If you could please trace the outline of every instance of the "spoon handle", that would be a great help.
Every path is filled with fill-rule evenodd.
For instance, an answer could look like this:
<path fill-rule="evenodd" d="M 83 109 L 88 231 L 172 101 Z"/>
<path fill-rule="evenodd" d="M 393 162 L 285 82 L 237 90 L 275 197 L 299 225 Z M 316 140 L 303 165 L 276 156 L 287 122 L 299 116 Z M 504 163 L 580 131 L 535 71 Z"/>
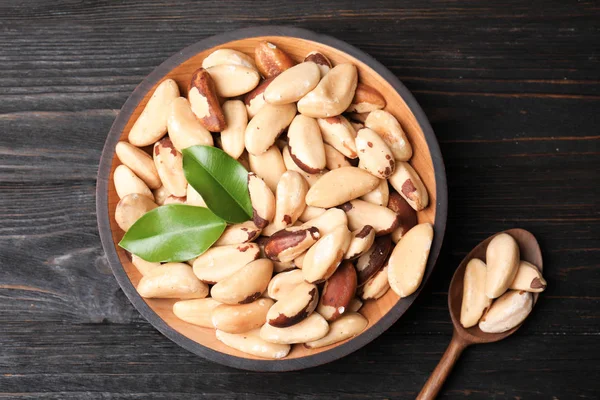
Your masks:
<path fill-rule="evenodd" d="M 417 400 L 434 400 L 462 352 L 468 345 L 454 332 L 452 339 L 447 349 L 433 372 L 418 395 Z"/>

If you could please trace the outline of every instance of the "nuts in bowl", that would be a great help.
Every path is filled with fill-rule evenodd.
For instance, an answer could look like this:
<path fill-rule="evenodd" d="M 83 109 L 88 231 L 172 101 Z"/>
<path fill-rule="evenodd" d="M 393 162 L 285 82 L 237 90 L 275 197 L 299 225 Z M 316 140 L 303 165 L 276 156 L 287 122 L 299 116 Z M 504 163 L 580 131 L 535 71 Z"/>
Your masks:
<path fill-rule="evenodd" d="M 446 214 L 445 174 L 436 140 L 418 105 L 403 86 L 380 64 L 346 44 L 302 30 L 289 28 L 264 28 L 259 35 L 248 29 L 205 40 L 169 60 L 150 75 L 127 102 L 109 134 L 100 171 L 98 202 L 100 232 L 115 276 L 134 305 L 160 331 L 184 347 L 213 360 L 243 369 L 284 370 L 304 368 L 337 359 L 371 341 L 400 317 L 416 297 L 431 272 L 443 238 Z"/>

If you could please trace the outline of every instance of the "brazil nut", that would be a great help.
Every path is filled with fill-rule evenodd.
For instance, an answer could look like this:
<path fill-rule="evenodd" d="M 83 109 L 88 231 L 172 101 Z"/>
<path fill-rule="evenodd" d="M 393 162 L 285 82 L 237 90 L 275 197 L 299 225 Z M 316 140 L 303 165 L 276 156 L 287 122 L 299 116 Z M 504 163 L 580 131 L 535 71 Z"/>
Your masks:
<path fill-rule="evenodd" d="M 343 167 L 351 166 L 346 157 L 332 146 L 325 143 L 324 147 L 326 162 L 326 168 L 331 170 Z"/>
<path fill-rule="evenodd" d="M 302 271 L 299 269 L 295 269 L 280 273 L 274 276 L 269 283 L 267 290 L 267 293 L 269 297 L 275 300 L 279 300 L 287 294 L 291 292 L 295 287 L 304 282 Z"/>
<path fill-rule="evenodd" d="M 358 258 L 356 266 L 358 277 L 358 287 L 363 285 L 383 268 L 392 250 L 392 243 L 389 234 L 385 236 L 382 236 L 375 239 L 373 244 L 368 251 Z"/>
<path fill-rule="evenodd" d="M 257 329 L 247 332 L 236 334 L 229 333 L 219 330 L 216 331 L 216 338 L 224 344 L 241 352 L 268 359 L 280 359 L 287 356 L 291 348 L 291 346 L 287 344 L 278 344 L 267 341 L 261 338 L 260 333 L 262 329 Z"/>
<path fill-rule="evenodd" d="M 255 48 L 255 63 L 259 71 L 263 77 L 268 78 L 274 77 L 280 74 L 284 71 L 292 67 L 296 64 L 289 55 L 272 43 L 265 41 L 261 41 Z"/>
<path fill-rule="evenodd" d="M 259 229 L 263 229 L 273 220 L 275 213 L 275 197 L 272 191 L 264 181 L 254 173 L 248 173 L 248 188 L 253 210 L 253 222 Z"/>
<path fill-rule="evenodd" d="M 175 149 L 171 140 L 167 137 L 157 142 L 154 146 L 154 162 L 161 180 L 163 184 L 171 194 L 177 197 L 185 197 L 188 183 L 185 177 L 183 169 L 183 157 L 181 153 Z"/>
<path fill-rule="evenodd" d="M 466 267 L 464 275 L 462 303 L 461 307 L 460 320 L 461 325 L 465 328 L 469 328 L 476 325 L 486 310 L 490 307 L 492 300 L 486 296 L 485 291 L 486 272 L 487 268 L 484 262 L 476 258 L 469 261 Z"/>
<path fill-rule="evenodd" d="M 128 167 L 151 189 L 157 189 L 162 185 L 161 181 L 151 156 L 142 150 L 126 142 L 122 141 L 116 145 L 115 151 L 117 156 L 122 163 Z"/>
<path fill-rule="evenodd" d="M 193 73 L 188 92 L 188 98 L 193 112 L 207 130 L 213 132 L 220 132 L 226 128 L 226 122 L 216 90 L 215 84 L 210 74 L 204 68 L 200 68 Z"/>
<path fill-rule="evenodd" d="M 345 225 L 339 225 L 330 233 L 322 236 L 308 251 L 304 259 L 302 269 L 305 281 L 312 283 L 319 283 L 329 278 L 335 272 L 348 248 L 351 240 L 351 233 Z"/>
<path fill-rule="evenodd" d="M 531 311 L 533 306 L 533 298 L 532 293 L 523 291 L 516 291 L 510 290 L 494 301 L 479 323 L 479 327 L 483 332 L 490 333 L 500 333 L 505 332 L 521 324 L 527 317 Z"/>
<path fill-rule="evenodd" d="M 228 64 L 222 64 L 209 67 L 206 70 L 211 76 L 214 82 L 217 95 L 221 97 L 236 97 L 247 93 L 254 89 L 258 84 L 260 80 L 260 74 L 252 67 L 247 67 L 242 65 Z"/>
<path fill-rule="evenodd" d="M 388 266 L 385 266 L 372 277 L 360 288 L 361 298 L 366 301 L 367 300 L 376 300 L 380 298 L 386 294 L 390 287 L 388 280 Z"/>
<path fill-rule="evenodd" d="M 319 67 L 320 73 L 321 78 L 329 72 L 332 67 L 330 60 L 322 53 L 317 51 L 312 51 L 308 53 L 303 62 L 308 62 L 310 61 L 315 63 Z"/>
<path fill-rule="evenodd" d="M 526 261 L 521 260 L 518 269 L 517 273 L 512 283 L 510 284 L 509 289 L 517 290 L 521 290 L 538 293 L 544 291 L 547 285 L 546 281 L 536 266 Z"/>
<path fill-rule="evenodd" d="M 385 207 L 388 207 L 389 197 L 389 187 L 386 179 L 381 179 L 379 185 L 375 189 L 368 193 L 360 197 L 360 199 L 368 202 L 374 204 Z"/>
<path fill-rule="evenodd" d="M 255 155 L 259 155 L 263 153 L 273 145 L 279 136 L 290 124 L 296 114 L 296 105 L 292 102 L 291 104 L 279 105 L 265 104 L 250 121 L 247 126 L 245 134 L 245 146 L 249 153 Z"/>
<path fill-rule="evenodd" d="M 192 110 L 189 101 L 183 97 L 178 97 L 172 101 L 169 106 L 168 117 L 167 121 L 169 137 L 177 150 L 181 152 L 185 148 L 196 145 L 214 146 L 214 142 L 211 134 L 200 122 Z"/>
<path fill-rule="evenodd" d="M 248 68 L 257 69 L 253 58 L 241 52 L 236 50 L 223 48 L 224 49 L 218 49 L 213 52 L 204 59 L 202 63 L 202 67 L 206 69 L 218 65 L 240 65 Z"/>
<path fill-rule="evenodd" d="M 115 214 L 115 220 L 120 228 L 125 232 L 142 216 L 149 211 L 157 207 L 157 205 L 148 197 L 137 193 L 133 193 L 125 196 L 120 200 L 116 207 Z"/>
<path fill-rule="evenodd" d="M 492 299 L 499 297 L 506 291 L 514 280 L 519 268 L 520 252 L 519 247 L 515 239 L 507 233 L 500 233 L 493 238 L 487 246 L 486 257 L 487 269 L 485 294 Z"/>
<path fill-rule="evenodd" d="M 352 238 L 349 247 L 343 258 L 349 260 L 357 258 L 361 256 L 369 250 L 372 246 L 375 240 L 375 231 L 373 227 L 369 225 L 365 225 L 365 226 L 359 229 L 352 231 Z"/>
<path fill-rule="evenodd" d="M 304 343 L 317 340 L 325 336 L 329 330 L 329 326 L 327 322 L 322 316 L 314 312 L 303 320 L 296 324 L 285 328 L 279 328 L 266 323 L 260 330 L 260 337 L 267 342 L 283 344 L 287 344 Z"/>
<path fill-rule="evenodd" d="M 275 215 L 273 223 L 276 228 L 281 229 L 292 225 L 296 222 L 306 206 L 305 199 L 307 193 L 308 185 L 298 172 L 292 171 L 286 171 L 281 177 L 277 185 L 276 194 L 276 204 Z"/>
<path fill-rule="evenodd" d="M 273 79 L 272 83 L 265 89 L 264 96 L 266 102 L 272 104 L 286 104 L 298 101 L 309 92 L 315 88 L 319 82 L 320 78 L 320 70 L 316 63 L 310 61 L 298 64 L 284 71 Z"/>
<path fill-rule="evenodd" d="M 268 311 L 266 319 L 268 324 L 275 327 L 282 328 L 288 327 L 296 324 L 308 317 L 316 308 L 318 301 L 318 290 L 316 285 L 305 282 L 302 282 L 293 288 L 289 293 L 282 296 Z"/>
<path fill-rule="evenodd" d="M 319 230 L 315 227 L 291 227 L 280 230 L 269 237 L 264 249 L 266 256 L 275 261 L 288 262 L 293 260 L 303 253 L 315 243 L 320 237 Z"/>
<path fill-rule="evenodd" d="M 221 305 L 221 303 L 209 297 L 209 298 L 185 300 L 178 301 L 173 304 L 173 313 L 180 319 L 191 324 L 208 328 L 214 328 L 211 315 L 213 310 L 217 307 Z"/>
<path fill-rule="evenodd" d="M 364 123 L 366 127 L 374 131 L 381 136 L 392 152 L 396 160 L 401 161 L 408 161 L 412 156 L 413 152 L 412 147 L 402 128 L 396 118 L 389 112 L 382 110 L 376 110 L 369 113 Z"/>
<path fill-rule="evenodd" d="M 326 166 L 326 155 L 320 129 L 315 119 L 301 115 L 297 115 L 293 120 L 289 127 L 288 131 L 289 149 L 290 155 L 294 161 L 302 170 L 311 174 L 315 174 L 321 172 Z"/>
<path fill-rule="evenodd" d="M 279 181 L 281 180 L 282 176 L 286 171 L 286 169 L 280 150 L 274 145 L 259 155 L 249 154 L 249 162 L 251 171 L 255 173 L 258 177 L 262 178 L 272 192 L 275 192 Z"/>
<path fill-rule="evenodd" d="M 356 89 L 352 102 L 346 111 L 360 113 L 370 112 L 385 108 L 386 102 L 384 98 L 379 91 L 368 85 L 359 82 Z"/>
<path fill-rule="evenodd" d="M 398 243 L 405 233 L 417 224 L 417 212 L 411 207 L 407 201 L 394 190 L 392 190 L 389 194 L 388 208 L 390 209 L 399 215 L 400 222 L 398 227 L 392 232 L 392 239 L 394 243 Z"/>
<path fill-rule="evenodd" d="M 212 247 L 193 261 L 193 273 L 202 281 L 209 284 L 215 284 L 230 276 L 250 262 L 253 261 L 259 257 L 259 247 L 254 243 L 247 243 L 243 244 Z"/>
<path fill-rule="evenodd" d="M 218 246 L 238 244 L 250 242 L 256 239 L 260 234 L 261 230 L 251 221 L 247 221 L 242 223 L 231 225 L 228 226 L 217 241 L 214 244 L 214 246 Z"/>
<path fill-rule="evenodd" d="M 327 335 L 317 340 L 305 343 L 305 347 L 310 348 L 318 348 L 334 344 L 353 337 L 362 332 L 368 324 L 368 321 L 365 317 L 358 313 L 347 313 L 331 323 Z"/>
<path fill-rule="evenodd" d="M 355 295 L 357 286 L 357 275 L 356 270 L 350 262 L 346 261 L 338 267 L 331 277 L 326 280 L 319 303 L 317 307 L 317 312 L 321 315 L 328 321 L 334 321 L 344 314 Z"/>
<path fill-rule="evenodd" d="M 239 100 L 228 100 L 221 106 L 225 117 L 227 127 L 221 132 L 221 143 L 223 151 L 224 151 L 234 159 L 238 159 L 245 150 L 245 132 L 248 122 L 248 120 L 246 108 L 243 102 Z"/>
<path fill-rule="evenodd" d="M 391 151 L 380 136 L 368 128 L 365 128 L 358 131 L 355 141 L 359 157 L 359 167 L 364 169 L 380 179 L 386 179 L 394 172 L 395 166 L 395 161 Z"/>
<path fill-rule="evenodd" d="M 398 215 L 388 208 L 357 199 L 341 205 L 340 208 L 345 211 L 348 218 L 348 225 L 350 229 L 355 230 L 361 228 L 366 225 L 371 225 L 375 230 L 377 236 L 385 235 L 391 233 L 399 226 L 400 220 Z"/>
<path fill-rule="evenodd" d="M 274 303 L 272 299 L 260 298 L 252 302 L 245 304 L 234 305 L 224 304 L 220 305 L 212 310 L 211 315 L 211 322 L 215 329 L 229 333 L 242 333 L 259 328 L 265 323 L 267 313 Z"/>
<path fill-rule="evenodd" d="M 312 206 L 327 208 L 334 207 L 340 205 L 364 195 L 376 188 L 379 183 L 379 179 L 366 171 L 355 167 L 343 167 L 328 172 L 324 175 L 311 187 L 306 196 L 306 204 Z"/>
<path fill-rule="evenodd" d="M 137 193 L 147 197 L 152 200 L 154 200 L 154 196 L 152 192 L 145 183 L 145 182 L 135 175 L 131 169 L 124 165 L 120 165 L 115 168 L 113 176 L 113 180 L 118 197 L 122 199 L 129 194 Z"/>
<path fill-rule="evenodd" d="M 408 162 L 396 161 L 396 170 L 389 178 L 389 182 L 400 195 L 417 211 L 422 210 L 428 206 L 429 200 L 427 190 L 420 177 Z"/>
<path fill-rule="evenodd" d="M 208 292 L 208 286 L 197 278 L 189 265 L 182 263 L 167 263 L 151 271 L 151 273 L 142 277 L 137 286 L 137 290 L 140 295 L 145 298 L 178 298 L 182 299 L 203 298 L 207 296 Z"/>
<path fill-rule="evenodd" d="M 211 288 L 211 296 L 216 300 L 225 304 L 247 304 L 259 298 L 266 289 L 273 273 L 273 265 L 271 261 L 267 259 L 257 259 L 247 264 L 229 276 L 221 280 Z"/>
<path fill-rule="evenodd" d="M 318 118 L 317 122 L 321 130 L 324 142 L 332 146 L 347 158 L 354 159 L 358 157 L 357 149 L 355 142 L 356 132 L 354 128 L 346 118 L 342 116 L 334 116 L 336 117 L 322 118 Z"/>

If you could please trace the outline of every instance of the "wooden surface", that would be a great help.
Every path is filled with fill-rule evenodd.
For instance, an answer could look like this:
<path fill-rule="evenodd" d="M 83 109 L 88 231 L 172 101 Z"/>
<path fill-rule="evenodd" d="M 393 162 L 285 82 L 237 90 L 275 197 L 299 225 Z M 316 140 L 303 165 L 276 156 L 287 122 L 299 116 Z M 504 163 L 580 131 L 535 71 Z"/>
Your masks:
<path fill-rule="evenodd" d="M 600 277 L 600 224 L 598 176 L 600 165 L 600 6 L 598 2 L 574 1 L 495 2 L 413 1 L 299 1 L 283 6 L 278 0 L 258 4 L 238 1 L 202 3 L 144 2 L 0 2 L 0 221 L 0 398 L 33 399 L 165 399 L 184 398 L 249 399 L 414 398 L 440 358 L 450 340 L 452 329 L 446 305 L 449 278 L 464 255 L 478 242 L 497 231 L 519 226 L 534 232 L 541 245 L 548 288 L 529 319 L 516 334 L 502 342 L 468 348 L 461 357 L 442 392 L 442 398 L 497 398 L 548 399 L 597 398 L 600 391 L 599 297 Z M 237 28 L 269 23 L 290 24 L 329 34 L 353 44 L 381 61 L 410 88 L 432 122 L 446 162 L 450 202 L 447 235 L 438 266 L 424 294 L 398 323 L 368 346 L 339 361 L 307 371 L 287 374 L 248 373 L 210 363 L 176 346 L 143 320 L 123 295 L 109 269 L 99 241 L 95 215 L 95 181 L 99 157 L 107 133 L 120 107 L 137 84 L 168 56 L 206 36 Z"/>

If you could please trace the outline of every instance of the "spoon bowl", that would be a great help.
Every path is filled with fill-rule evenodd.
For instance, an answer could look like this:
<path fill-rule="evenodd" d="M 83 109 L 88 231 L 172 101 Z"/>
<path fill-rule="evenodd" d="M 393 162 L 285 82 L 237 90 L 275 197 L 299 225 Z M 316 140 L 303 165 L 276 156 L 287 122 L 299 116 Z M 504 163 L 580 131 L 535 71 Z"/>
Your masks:
<path fill-rule="evenodd" d="M 537 267 L 542 273 L 543 269 L 542 254 L 538 243 L 534 235 L 523 229 L 516 228 L 494 234 L 477 245 L 463 260 L 455 272 L 451 281 L 448 293 L 448 304 L 453 326 L 453 337 L 445 353 L 420 393 L 417 399 L 434 399 L 463 350 L 471 345 L 496 342 L 509 336 L 518 330 L 522 323 L 506 332 L 498 333 L 488 333 L 481 331 L 478 325 L 465 329 L 460 322 L 460 317 L 462 302 L 465 269 L 469 261 L 474 258 L 479 258 L 486 263 L 486 251 L 488 245 L 494 237 L 501 233 L 506 233 L 512 236 L 518 244 L 520 252 L 520 259 L 529 262 Z M 533 293 L 534 306 L 538 299 L 540 293 Z"/>

